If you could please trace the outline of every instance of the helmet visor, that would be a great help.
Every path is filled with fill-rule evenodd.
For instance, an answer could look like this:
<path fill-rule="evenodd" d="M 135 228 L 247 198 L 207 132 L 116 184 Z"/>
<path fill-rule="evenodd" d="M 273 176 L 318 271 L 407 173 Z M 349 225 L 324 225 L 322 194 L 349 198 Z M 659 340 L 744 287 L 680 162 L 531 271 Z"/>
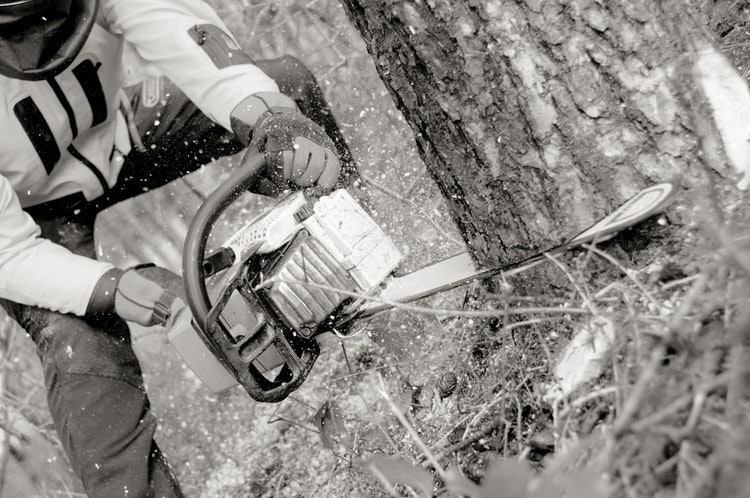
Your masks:
<path fill-rule="evenodd" d="M 67 67 L 79 53 L 93 26 L 98 6 L 98 0 L 19 0 L 7 2 L 0 2 L 0 74 L 15 78 L 29 80 L 40 80 L 55 76 Z"/>

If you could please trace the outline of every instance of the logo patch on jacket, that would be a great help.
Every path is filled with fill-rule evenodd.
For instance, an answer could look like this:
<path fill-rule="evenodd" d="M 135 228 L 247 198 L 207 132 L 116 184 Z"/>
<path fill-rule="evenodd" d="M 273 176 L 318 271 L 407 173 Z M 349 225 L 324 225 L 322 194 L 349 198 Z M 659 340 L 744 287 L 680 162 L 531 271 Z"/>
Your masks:
<path fill-rule="evenodd" d="M 152 108 L 160 102 L 161 98 L 161 93 L 162 81 L 161 77 L 152 77 L 145 79 L 142 83 L 142 90 L 141 95 L 142 105 L 147 108 Z"/>
<path fill-rule="evenodd" d="M 252 60 L 231 37 L 217 26 L 209 24 L 192 26 L 188 31 L 190 36 L 206 53 L 218 69 L 240 64 L 252 64 Z"/>

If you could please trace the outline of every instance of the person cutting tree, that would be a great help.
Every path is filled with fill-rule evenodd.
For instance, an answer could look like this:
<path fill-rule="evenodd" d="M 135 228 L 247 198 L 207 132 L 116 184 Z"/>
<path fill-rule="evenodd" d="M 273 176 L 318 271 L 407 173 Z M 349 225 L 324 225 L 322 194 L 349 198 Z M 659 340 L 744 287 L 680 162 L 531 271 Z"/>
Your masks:
<path fill-rule="evenodd" d="M 273 186 L 333 188 L 343 170 L 352 169 L 351 157 L 313 75 L 294 58 L 254 62 L 239 46 L 213 9 L 199 0 L 0 0 L 0 84 L 3 94 L 0 170 L 0 305 L 31 335 L 42 363 L 50 412 L 70 462 L 90 496 L 181 496 L 179 485 L 153 438 L 156 424 L 144 389 L 140 367 L 132 349 L 127 323 L 169 325 L 185 303 L 133 269 L 124 270 L 96 260 L 93 242 L 94 221 L 98 212 L 113 204 L 169 182 L 218 157 L 233 154 L 247 148 L 266 154 L 264 181 Z M 144 60 L 158 68 L 165 77 L 124 89 L 123 46 L 130 43 Z"/>

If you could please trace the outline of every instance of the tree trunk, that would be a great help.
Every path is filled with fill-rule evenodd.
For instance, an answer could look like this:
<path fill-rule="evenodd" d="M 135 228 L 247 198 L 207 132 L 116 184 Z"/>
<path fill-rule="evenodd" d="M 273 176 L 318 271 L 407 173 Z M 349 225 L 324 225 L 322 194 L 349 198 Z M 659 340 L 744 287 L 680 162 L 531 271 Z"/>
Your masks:
<path fill-rule="evenodd" d="M 680 176 L 686 185 L 706 183 L 705 171 L 737 181 L 733 166 L 741 171 L 750 161 L 747 124 L 750 120 L 750 93 L 732 65 L 715 49 L 710 35 L 685 0 L 606 2 L 587 0 L 510 2 L 506 0 L 341 0 L 350 17 L 362 34 L 381 76 L 415 133 L 425 163 L 449 202 L 452 213 L 479 260 L 489 265 L 516 260 L 559 242 L 578 231 L 646 185 Z"/>

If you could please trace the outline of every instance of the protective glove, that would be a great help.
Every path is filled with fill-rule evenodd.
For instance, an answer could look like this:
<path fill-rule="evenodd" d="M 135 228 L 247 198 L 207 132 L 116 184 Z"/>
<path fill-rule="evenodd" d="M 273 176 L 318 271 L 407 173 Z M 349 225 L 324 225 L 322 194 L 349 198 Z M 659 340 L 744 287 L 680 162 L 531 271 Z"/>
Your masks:
<path fill-rule="evenodd" d="M 95 319 L 99 319 L 114 314 L 125 320 L 145 326 L 160 325 L 169 327 L 180 310 L 187 308 L 181 299 L 158 284 L 142 276 L 134 269 L 123 270 L 119 269 L 111 269 L 101 277 L 94 290 L 88 304 L 86 315 Z"/>
<path fill-rule="evenodd" d="M 233 130 L 238 137 L 248 137 L 250 145 L 246 155 L 264 153 L 268 169 L 265 173 L 275 183 L 290 182 L 299 187 L 317 186 L 324 190 L 330 190 L 335 184 L 339 176 L 341 168 L 333 143 L 320 126 L 300 113 L 292 99 L 280 93 L 262 92 L 250 96 L 237 106 L 231 114 Z"/>

